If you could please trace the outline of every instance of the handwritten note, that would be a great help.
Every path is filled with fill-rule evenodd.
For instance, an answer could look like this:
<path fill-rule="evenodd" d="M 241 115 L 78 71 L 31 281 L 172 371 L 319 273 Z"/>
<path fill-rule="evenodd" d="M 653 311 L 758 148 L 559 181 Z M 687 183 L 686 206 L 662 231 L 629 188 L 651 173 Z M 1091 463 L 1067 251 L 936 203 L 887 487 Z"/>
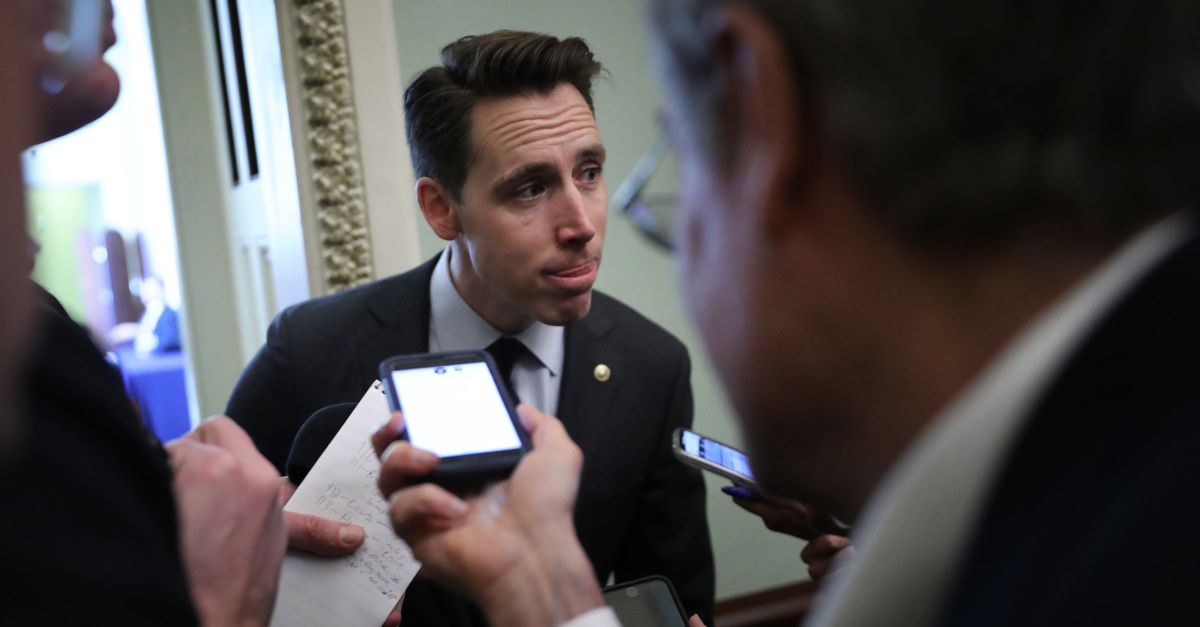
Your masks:
<path fill-rule="evenodd" d="M 331 559 L 289 549 L 284 562 L 276 608 L 271 623 L 272 627 L 315 627 L 329 625 L 379 627 L 420 568 L 407 545 L 394 534 L 385 502 L 376 486 L 380 465 L 369 440 L 370 434 L 389 417 L 390 411 L 382 386 L 377 380 L 369 389 L 287 504 L 286 510 L 357 524 L 366 529 L 366 541 L 358 551 L 345 557 Z"/>

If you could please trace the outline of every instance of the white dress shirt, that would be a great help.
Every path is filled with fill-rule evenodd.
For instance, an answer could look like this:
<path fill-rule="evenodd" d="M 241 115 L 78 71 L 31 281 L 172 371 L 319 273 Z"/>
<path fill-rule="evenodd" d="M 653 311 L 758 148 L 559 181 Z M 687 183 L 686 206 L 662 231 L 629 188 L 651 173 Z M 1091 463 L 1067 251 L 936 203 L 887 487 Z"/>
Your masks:
<path fill-rule="evenodd" d="M 621 624 L 613 610 L 607 606 L 601 606 L 578 616 L 561 625 L 560 627 L 621 627 Z"/>
<path fill-rule="evenodd" d="M 953 573 L 963 559 L 970 533 L 979 521 L 985 501 L 1028 414 L 1067 361 L 1106 312 L 1113 308 L 1126 292 L 1188 237 L 1194 227 L 1185 215 L 1174 215 L 1147 229 L 1125 245 L 1019 334 L 979 376 L 923 432 L 873 494 L 854 534 L 855 554 L 846 568 L 832 576 L 826 591 L 817 600 L 808 624 L 815 627 L 924 626 L 938 620 Z"/>
<path fill-rule="evenodd" d="M 165 309 L 162 299 L 146 303 L 146 308 L 138 324 L 134 344 L 135 351 L 141 355 L 146 355 L 154 351 L 158 346 L 159 340 L 155 333 L 155 328 Z"/>
<path fill-rule="evenodd" d="M 449 267 L 453 247 L 447 247 L 435 267 L 430 282 L 430 303 L 429 352 L 482 350 L 504 335 L 478 315 L 463 299 L 452 282 Z M 550 415 L 557 415 L 557 410 L 564 356 L 564 327 L 535 322 L 515 337 L 529 350 L 514 363 L 511 379 L 516 393 L 521 400 Z"/>

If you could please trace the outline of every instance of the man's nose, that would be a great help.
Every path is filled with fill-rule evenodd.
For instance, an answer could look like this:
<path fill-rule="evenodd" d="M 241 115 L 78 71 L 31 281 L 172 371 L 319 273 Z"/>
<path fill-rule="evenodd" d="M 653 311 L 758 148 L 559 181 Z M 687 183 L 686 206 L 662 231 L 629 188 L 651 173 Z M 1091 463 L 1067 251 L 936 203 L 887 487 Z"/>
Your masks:
<path fill-rule="evenodd" d="M 596 236 L 596 230 L 592 217 L 589 212 L 589 206 L 587 200 L 578 188 L 573 185 L 568 185 L 564 195 L 561 215 L 557 228 L 557 238 L 560 244 L 567 245 L 581 245 L 587 243 Z"/>

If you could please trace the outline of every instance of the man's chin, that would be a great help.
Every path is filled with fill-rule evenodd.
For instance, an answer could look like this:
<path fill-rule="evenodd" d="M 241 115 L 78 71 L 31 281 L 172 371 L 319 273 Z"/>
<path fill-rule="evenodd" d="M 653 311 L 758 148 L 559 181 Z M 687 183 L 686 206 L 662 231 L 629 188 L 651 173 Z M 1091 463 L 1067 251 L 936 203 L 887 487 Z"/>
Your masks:
<path fill-rule="evenodd" d="M 590 311 L 592 299 L 592 290 L 587 291 L 557 303 L 555 307 L 551 308 L 538 318 L 540 322 L 553 326 L 562 326 L 582 320 Z"/>

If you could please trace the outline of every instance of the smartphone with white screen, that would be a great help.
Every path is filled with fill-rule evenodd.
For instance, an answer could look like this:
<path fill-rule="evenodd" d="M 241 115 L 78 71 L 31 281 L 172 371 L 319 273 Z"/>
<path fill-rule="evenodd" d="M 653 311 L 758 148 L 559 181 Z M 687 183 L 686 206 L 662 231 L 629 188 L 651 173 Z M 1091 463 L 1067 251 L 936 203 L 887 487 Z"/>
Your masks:
<path fill-rule="evenodd" d="M 661 576 L 652 576 L 607 587 L 603 591 L 606 604 L 613 609 L 623 627 L 687 627 L 687 620 L 683 608 L 673 587 L 669 580 Z"/>
<path fill-rule="evenodd" d="M 684 428 L 678 428 L 673 435 L 673 452 L 679 460 L 729 479 L 735 483 L 757 493 L 762 493 L 753 476 L 747 456 L 737 449 Z"/>
<path fill-rule="evenodd" d="M 435 470 L 423 479 L 446 486 L 467 487 L 507 477 L 519 461 L 531 448 L 530 441 L 516 414 L 515 405 L 505 386 L 499 384 L 498 370 L 490 355 L 482 350 L 392 357 L 382 362 L 380 371 L 392 409 L 403 412 L 405 424 L 404 436 L 414 447 L 433 452 L 441 458 Z"/>

